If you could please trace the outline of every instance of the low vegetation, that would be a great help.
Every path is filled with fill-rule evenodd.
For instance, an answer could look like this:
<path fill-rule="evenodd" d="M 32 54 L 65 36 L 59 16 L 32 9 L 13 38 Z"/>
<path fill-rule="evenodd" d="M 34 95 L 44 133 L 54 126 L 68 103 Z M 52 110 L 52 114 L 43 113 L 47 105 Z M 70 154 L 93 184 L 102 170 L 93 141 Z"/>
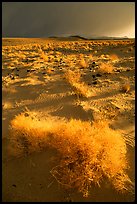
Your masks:
<path fill-rule="evenodd" d="M 128 190 L 128 185 L 132 183 L 126 172 L 128 168 L 128 162 L 126 157 L 127 149 L 125 141 L 121 134 L 117 131 L 112 130 L 106 121 L 100 121 L 91 123 L 89 122 L 83 122 L 80 120 L 76 120 L 72 119 L 68 121 L 64 120 L 56 120 L 49 117 L 47 119 L 43 119 L 37 115 L 37 113 L 30 112 L 28 111 L 16 116 L 11 122 L 10 139 L 10 145 L 12 152 L 16 155 L 28 154 L 34 151 L 41 151 L 48 147 L 56 149 L 58 153 L 56 160 L 58 163 L 51 171 L 51 173 L 56 180 L 61 184 L 61 186 L 67 189 L 75 189 L 83 194 L 83 196 L 87 197 L 90 191 L 90 187 L 96 185 L 101 186 L 104 179 L 108 180 L 115 188 L 117 190 L 121 192 Z"/>
<path fill-rule="evenodd" d="M 103 73 L 112 73 L 114 68 L 112 64 L 111 63 L 107 63 L 101 62 L 99 66 L 99 71 Z"/>
<path fill-rule="evenodd" d="M 130 90 L 130 83 L 129 82 L 125 82 L 122 87 L 122 91 L 125 93 L 129 92 Z"/>
<path fill-rule="evenodd" d="M 65 76 L 66 79 L 70 84 L 73 88 L 74 91 L 78 97 L 81 96 L 85 97 L 87 98 L 92 96 L 96 94 L 94 92 L 90 90 L 89 86 L 84 82 L 81 81 L 81 74 L 79 70 L 75 71 L 73 71 L 69 69 L 69 70 L 66 71 Z"/>
<path fill-rule="evenodd" d="M 47 151 L 51 148 L 53 155 L 56 151 L 55 158 L 51 171 L 54 181 L 56 180 L 63 188 L 70 189 L 74 192 L 82 193 L 85 198 L 90 194 L 92 195 L 92 186 L 102 187 L 107 183 L 110 191 L 113 188 L 119 192 L 126 192 L 130 190 L 133 184 L 128 175 L 129 164 L 133 165 L 133 153 L 126 154 L 128 146 L 135 148 L 134 130 L 129 132 L 126 124 L 134 125 L 134 71 L 134 56 L 134 42 L 130 41 L 86 40 L 59 40 L 57 38 L 52 40 L 48 39 L 31 39 L 19 40 L 12 39 L 12 43 L 7 43 L 4 39 L 4 45 L 2 48 L 2 69 L 3 73 L 2 80 L 3 101 L 2 105 L 3 111 L 3 123 L 5 128 L 9 122 L 9 114 L 13 116 L 21 111 L 22 107 L 28 106 L 44 112 L 42 113 L 26 110 L 15 117 L 10 123 L 10 134 L 6 133 L 4 136 L 8 135 L 9 142 L 8 149 L 12 155 L 18 157 L 31 155 L 34 152 Z M 115 51 L 120 55 L 111 54 L 109 46 L 114 46 L 122 50 L 119 52 Z M 30 95 L 24 95 L 27 88 L 29 91 Z M 80 118 L 79 120 L 73 119 L 66 119 L 71 117 Z M 111 127 L 105 119 L 111 120 Z M 133 168 L 131 168 L 132 174 L 134 178 Z M 113 128 L 119 128 L 119 130 L 114 130 Z M 55 115 L 53 117 L 47 114 Z M 126 127 L 126 130 L 120 130 Z"/>

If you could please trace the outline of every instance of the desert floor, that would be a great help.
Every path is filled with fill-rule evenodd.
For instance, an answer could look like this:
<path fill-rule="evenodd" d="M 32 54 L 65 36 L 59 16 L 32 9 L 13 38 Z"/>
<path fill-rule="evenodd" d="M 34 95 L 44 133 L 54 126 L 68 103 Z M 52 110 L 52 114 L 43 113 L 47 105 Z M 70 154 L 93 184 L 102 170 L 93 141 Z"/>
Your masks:
<path fill-rule="evenodd" d="M 135 123 L 135 65 L 134 40 L 96 40 L 56 39 L 2 39 L 2 198 L 3 202 L 32 201 L 48 202 L 53 201 L 64 202 L 87 201 L 96 202 L 98 201 L 105 202 L 109 201 L 118 202 L 134 201 L 134 193 L 127 192 L 126 194 L 119 193 L 109 185 L 105 185 L 93 188 L 88 198 L 83 198 L 81 194 L 73 190 L 68 192 L 62 188 L 49 172 L 53 166 L 52 160 L 56 153 L 49 149 L 39 152 L 35 152 L 29 155 L 24 155 L 20 157 L 13 156 L 8 149 L 10 144 L 9 142 L 10 122 L 15 116 L 27 109 L 31 111 L 39 111 L 43 116 L 47 114 L 53 117 L 64 118 L 68 119 L 72 118 L 84 121 L 103 119 L 107 119 L 113 129 L 121 131 L 123 135 L 127 138 L 127 159 L 129 160 L 130 168 L 127 173 L 133 182 L 135 178 L 135 149 L 134 145 Z M 64 76 L 68 69 L 77 70 L 81 73 L 81 79 L 89 88 L 93 94 L 89 95 L 80 95 L 68 81 Z M 112 71 L 99 71 L 99 67 L 101 63 L 107 67 L 109 63 L 113 67 Z"/>

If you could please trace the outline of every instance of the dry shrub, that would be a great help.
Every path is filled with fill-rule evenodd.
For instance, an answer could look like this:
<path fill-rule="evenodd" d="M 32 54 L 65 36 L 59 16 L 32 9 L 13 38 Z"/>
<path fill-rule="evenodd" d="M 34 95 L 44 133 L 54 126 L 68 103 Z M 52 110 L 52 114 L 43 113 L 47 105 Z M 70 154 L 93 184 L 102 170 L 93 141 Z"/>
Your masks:
<path fill-rule="evenodd" d="M 69 69 L 70 70 L 67 70 L 65 74 L 65 78 L 67 79 L 70 84 L 77 83 L 80 81 L 81 75 L 80 71 L 79 70 L 75 71 L 73 71 Z"/>
<path fill-rule="evenodd" d="M 46 71 L 47 71 L 48 74 L 52 74 L 54 71 L 54 69 L 49 67 L 48 67 Z"/>
<path fill-rule="evenodd" d="M 88 85 L 87 85 L 83 82 L 81 80 L 81 74 L 79 70 L 75 71 L 69 70 L 67 70 L 65 74 L 65 77 L 70 84 L 73 88 L 76 94 L 79 96 L 87 97 L 87 98 L 92 96 L 95 95 L 89 88 Z"/>
<path fill-rule="evenodd" d="M 110 63 L 105 63 L 101 62 L 99 66 L 99 71 L 105 73 L 112 73 L 114 68 L 112 64 Z"/>
<path fill-rule="evenodd" d="M 126 93 L 130 91 L 130 83 L 129 82 L 125 82 L 122 87 L 122 91 Z"/>
<path fill-rule="evenodd" d="M 84 58 L 84 55 L 81 53 L 77 55 L 77 67 L 82 68 L 87 68 L 88 65 Z"/>
<path fill-rule="evenodd" d="M 92 54 L 89 54 L 88 57 L 89 63 L 91 60 L 92 62 L 94 58 Z"/>
<path fill-rule="evenodd" d="M 121 191 L 128 190 L 128 184 L 132 183 L 126 172 L 128 165 L 126 157 L 126 152 L 127 152 L 125 140 L 120 133 L 109 128 L 108 123 L 104 121 L 93 122 L 93 125 L 89 122 L 82 122 L 81 120 L 77 120 L 71 119 L 70 121 L 60 120 L 53 120 L 51 117 L 46 120 L 42 119 L 40 122 L 37 117 L 30 114 L 26 117 L 23 113 L 15 117 L 11 122 L 11 141 L 12 145 L 16 150 L 16 154 L 19 150 L 20 153 L 29 153 L 33 151 L 43 150 L 47 146 L 56 149 L 58 153 L 56 159 L 60 163 L 51 170 L 51 173 L 54 177 L 64 188 L 69 189 L 75 189 L 82 193 L 84 197 L 88 196 L 90 187 L 94 185 L 100 186 L 103 179 L 107 179 L 108 181 L 112 183 L 116 190 Z"/>
<path fill-rule="evenodd" d="M 81 83 L 77 83 L 73 84 L 74 91 L 75 91 L 78 96 L 82 96 L 87 98 L 96 95 L 94 93 L 90 91 L 88 85 L 87 85 L 83 82 L 79 82 Z"/>
<path fill-rule="evenodd" d="M 88 63 L 86 62 L 84 58 L 82 58 L 79 63 L 80 68 L 87 68 L 88 67 Z"/>
<path fill-rule="evenodd" d="M 40 57 L 46 62 L 50 61 L 49 60 L 48 56 L 42 51 L 40 54 Z"/>
<path fill-rule="evenodd" d="M 37 45 L 38 52 L 40 56 L 40 58 L 41 58 L 45 61 L 43 62 L 48 62 L 49 60 L 48 56 L 45 54 L 40 45 Z"/>
<path fill-rule="evenodd" d="M 10 137 L 11 144 L 9 148 L 9 149 L 13 155 L 17 155 L 18 156 L 22 155 L 22 153 L 30 153 L 36 150 L 41 150 L 42 146 L 44 148 L 46 144 L 42 142 L 46 142 L 46 134 L 48 130 L 48 126 L 46 126 L 46 131 L 44 130 L 43 125 L 43 121 L 39 121 L 39 120 L 34 113 L 30 113 L 26 112 L 27 113 L 23 113 L 15 117 L 15 119 L 11 121 L 11 139 Z M 50 126 L 50 123 L 47 124 Z"/>
<path fill-rule="evenodd" d="M 11 102 L 5 101 L 2 106 L 3 106 L 4 111 L 5 110 L 13 108 L 13 104 Z"/>
<path fill-rule="evenodd" d="M 118 56 L 115 54 L 111 54 L 110 56 L 109 54 L 109 58 L 113 61 L 115 61 L 119 60 Z"/>

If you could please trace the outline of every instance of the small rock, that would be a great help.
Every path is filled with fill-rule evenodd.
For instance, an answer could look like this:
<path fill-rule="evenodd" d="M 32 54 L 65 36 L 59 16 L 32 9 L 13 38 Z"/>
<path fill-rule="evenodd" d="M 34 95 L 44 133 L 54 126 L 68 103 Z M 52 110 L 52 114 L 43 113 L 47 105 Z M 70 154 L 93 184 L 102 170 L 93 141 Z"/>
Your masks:
<path fill-rule="evenodd" d="M 102 75 L 98 73 L 97 72 L 96 77 L 101 77 Z"/>
<path fill-rule="evenodd" d="M 121 70 L 116 70 L 116 72 L 121 72 Z"/>
<path fill-rule="evenodd" d="M 93 75 L 91 76 L 94 78 L 97 76 Z"/>
<path fill-rule="evenodd" d="M 16 78 L 13 76 L 11 76 L 11 79 L 14 80 Z"/>
<path fill-rule="evenodd" d="M 14 184 L 11 186 L 16 187 L 16 185 Z"/>
<path fill-rule="evenodd" d="M 24 116 L 27 117 L 30 115 L 27 113 L 25 113 Z"/>
<path fill-rule="evenodd" d="M 28 62 L 29 60 L 28 59 L 24 59 L 23 62 Z"/>
<path fill-rule="evenodd" d="M 93 82 L 92 84 L 96 85 L 97 83 L 97 81 Z"/>

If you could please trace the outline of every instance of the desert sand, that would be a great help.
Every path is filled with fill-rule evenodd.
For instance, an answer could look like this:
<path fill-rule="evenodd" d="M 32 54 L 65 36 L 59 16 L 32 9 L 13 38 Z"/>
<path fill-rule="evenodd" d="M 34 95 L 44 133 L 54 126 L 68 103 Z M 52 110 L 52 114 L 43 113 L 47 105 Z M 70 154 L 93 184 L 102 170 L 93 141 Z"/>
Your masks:
<path fill-rule="evenodd" d="M 125 139 L 127 151 L 126 156 L 130 167 L 127 173 L 133 183 L 135 179 L 135 148 L 134 144 L 135 126 L 135 54 L 134 52 L 135 44 L 134 40 L 83 40 L 71 38 L 61 39 L 62 38 L 41 39 L 3 38 L 2 43 L 2 198 L 3 202 L 19 202 L 23 201 L 44 202 L 75 202 L 79 201 L 102 202 L 121 202 L 134 201 L 134 187 L 132 192 L 121 193 L 117 191 L 107 182 L 100 186 L 92 186 L 88 197 L 83 197 L 81 193 L 74 189 L 67 190 L 63 188 L 51 174 L 50 172 L 54 165 L 54 159 L 56 155 L 56 149 L 51 149 L 47 147 L 43 150 L 17 156 L 10 151 L 10 137 L 11 121 L 18 115 L 26 111 L 34 112 L 40 115 L 40 119 L 48 117 L 57 118 L 57 120 L 65 119 L 66 120 L 75 119 L 83 121 L 90 121 L 107 120 L 112 129 L 120 132 Z"/>

